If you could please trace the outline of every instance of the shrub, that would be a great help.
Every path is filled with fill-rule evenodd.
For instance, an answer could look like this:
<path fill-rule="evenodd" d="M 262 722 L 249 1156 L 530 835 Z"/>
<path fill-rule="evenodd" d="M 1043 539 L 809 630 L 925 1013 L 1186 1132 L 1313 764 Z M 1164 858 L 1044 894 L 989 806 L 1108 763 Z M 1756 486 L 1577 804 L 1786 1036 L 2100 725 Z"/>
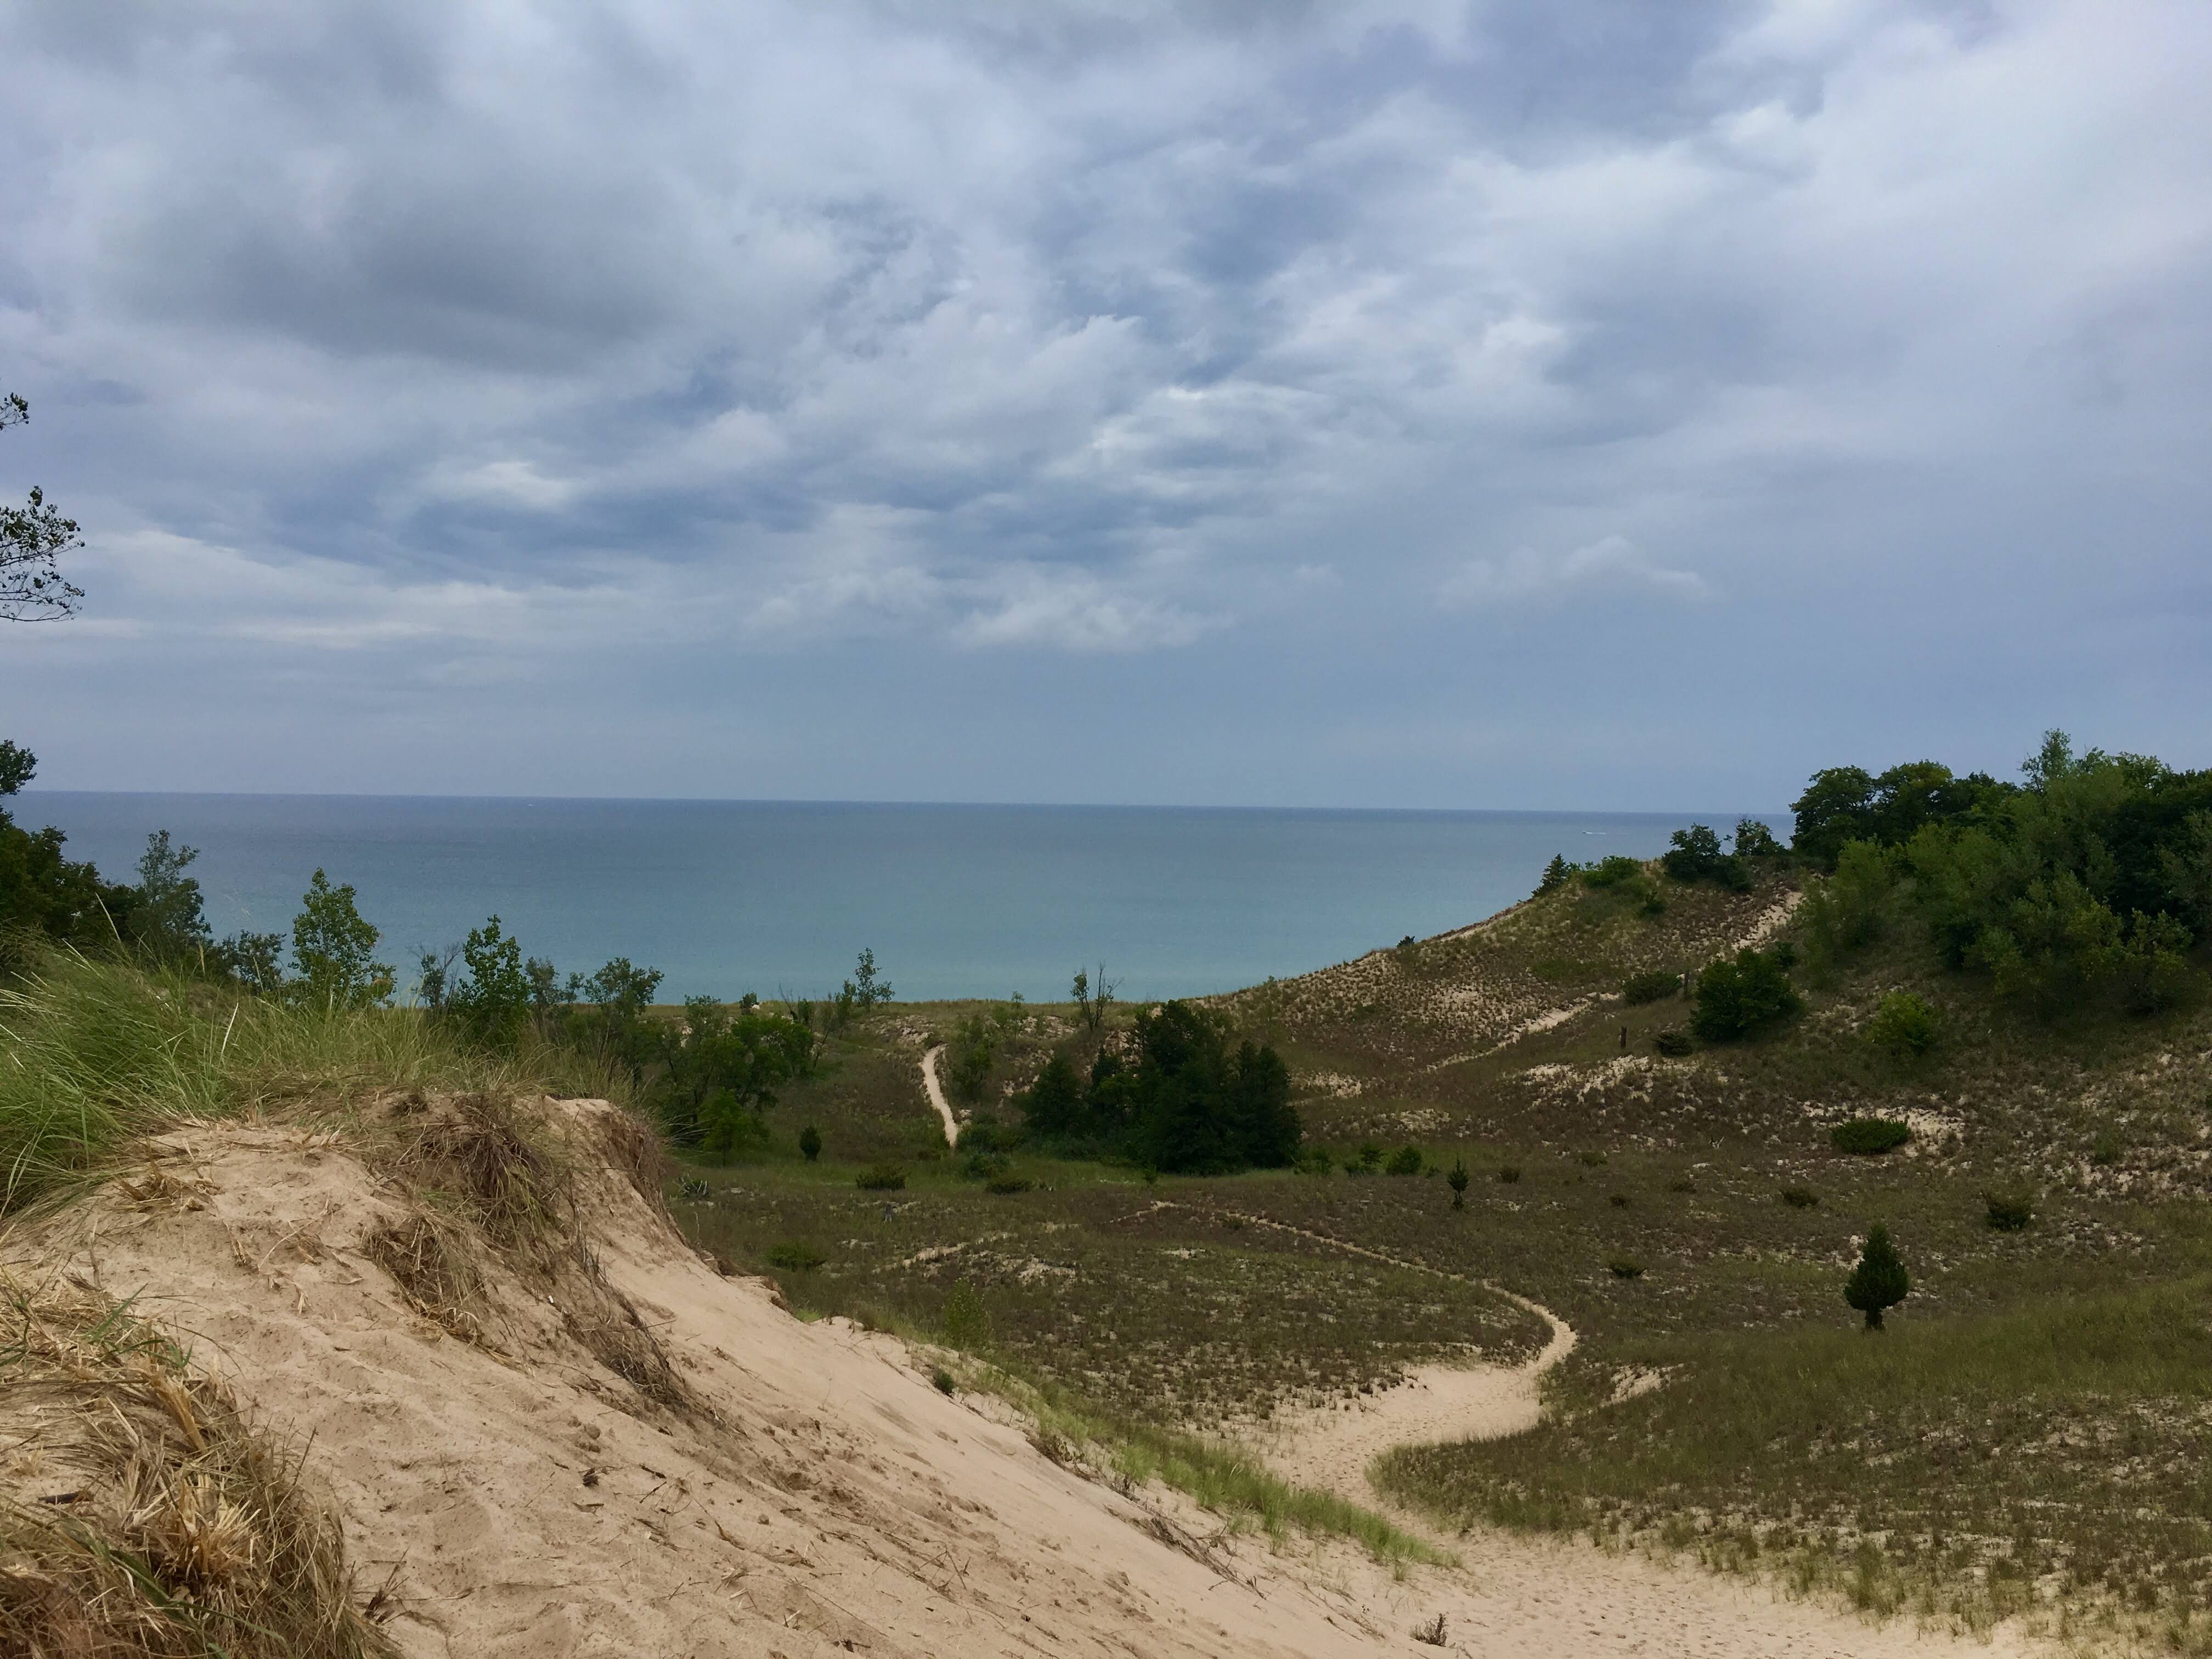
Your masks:
<path fill-rule="evenodd" d="M 904 1189 L 907 1177 L 903 1170 L 896 1165 L 877 1164 L 861 1171 L 855 1178 L 855 1184 L 860 1190 L 877 1191 L 890 1191 Z"/>
<path fill-rule="evenodd" d="M 1865 1328 L 1870 1331 L 1883 1328 L 1883 1310 L 1903 1301 L 1910 1291 L 1910 1277 L 1883 1224 L 1877 1224 L 1870 1230 L 1860 1261 L 1845 1283 L 1844 1296 L 1848 1304 L 1865 1315 Z"/>
<path fill-rule="evenodd" d="M 1654 1048 L 1662 1056 L 1680 1058 L 1692 1054 L 1694 1046 L 1689 1034 L 1671 1027 L 1662 1030 L 1655 1034 L 1652 1040 Z"/>
<path fill-rule="evenodd" d="M 1900 1121 L 1881 1118 L 1856 1118 L 1834 1127 L 1831 1133 L 1831 1141 L 1838 1152 L 1856 1156 L 1879 1156 L 1894 1150 L 1911 1139 L 1911 1127 Z"/>
<path fill-rule="evenodd" d="M 1002 1172 L 988 1178 L 984 1184 L 986 1192 L 993 1194 L 1004 1195 L 1018 1194 L 1030 1190 L 1033 1183 L 1030 1178 L 1018 1175 Z"/>
<path fill-rule="evenodd" d="M 1580 1160 L 1585 1166 L 1598 1167 L 1606 1164 L 1607 1161 L 1607 1155 L 1602 1151 L 1589 1149 L 1582 1152 L 1579 1155 Z"/>
<path fill-rule="evenodd" d="M 1697 1006 L 1691 1022 L 1694 1035 L 1707 1042 L 1736 1041 L 1796 1013 L 1802 1006 L 1801 999 L 1789 981 L 1787 966 L 1773 953 L 1748 949 L 1709 964 L 1697 977 Z"/>
<path fill-rule="evenodd" d="M 1370 1174 L 1381 1167 L 1384 1153 L 1379 1145 L 1370 1142 L 1362 1144 L 1355 1159 L 1346 1163 L 1346 1166 L 1347 1173 Z"/>
<path fill-rule="evenodd" d="M 1505 1184 L 1516 1184 L 1521 1180 L 1521 1169 L 1514 1165 L 1504 1165 L 1500 1167 L 1497 1172 L 1497 1178 L 1499 1182 Z"/>
<path fill-rule="evenodd" d="M 1423 1156 L 1418 1148 L 1407 1145 L 1391 1156 L 1387 1165 L 1387 1173 L 1397 1176 L 1417 1176 L 1420 1174 L 1424 1163 Z"/>
<path fill-rule="evenodd" d="M 957 1387 L 956 1380 L 949 1370 L 941 1365 L 933 1368 L 931 1377 L 932 1383 L 940 1393 L 949 1397 L 955 1394 Z"/>
<path fill-rule="evenodd" d="M 1632 975 L 1624 983 L 1622 992 L 1625 1000 L 1632 1006 L 1646 1004 L 1674 995 L 1681 988 L 1682 978 L 1680 975 L 1662 970 L 1650 970 Z"/>
<path fill-rule="evenodd" d="M 1698 1191 L 1697 1184 L 1692 1177 L 1683 1176 L 1675 1179 L 1669 1182 L 1669 1191 L 1678 1194 L 1692 1194 Z"/>
<path fill-rule="evenodd" d="M 1462 1159 L 1456 1159 L 1446 1178 L 1447 1183 L 1453 1194 L 1452 1207 L 1464 1208 L 1464 1193 L 1470 1183 L 1471 1176 Z"/>
<path fill-rule="evenodd" d="M 988 1346 L 992 1328 L 988 1315 L 975 1286 L 964 1279 L 954 1285 L 944 1306 L 941 1321 L 945 1340 L 953 1347 L 972 1351 Z"/>
<path fill-rule="evenodd" d="M 1897 1059 L 1912 1059 L 1926 1054 L 1936 1045 L 1940 1036 L 1940 1017 L 1932 1006 L 1914 993 L 1898 991 L 1884 996 L 1864 1032 L 1870 1043 Z"/>
<path fill-rule="evenodd" d="M 1580 872 L 1584 884 L 1593 889 L 1607 889 L 1638 880 L 1644 875 L 1644 865 L 1640 860 L 1623 855 L 1609 855 L 1593 866 L 1585 868 Z"/>
<path fill-rule="evenodd" d="M 1609 1202 L 1612 1206 L 1618 1208 L 1628 1208 L 1631 1200 L 1627 1194 L 1617 1191 L 1609 1194 Z"/>
<path fill-rule="evenodd" d="M 1303 1148 L 1294 1159 L 1293 1167 L 1298 1174 L 1325 1176 L 1332 1173 L 1335 1166 L 1335 1160 L 1326 1148 L 1317 1146 Z"/>
<path fill-rule="evenodd" d="M 1793 1186 L 1782 1188 L 1779 1195 L 1783 1202 L 1793 1208 L 1808 1209 L 1817 1206 L 1820 1201 L 1818 1195 L 1812 1189 L 1801 1186 Z"/>
<path fill-rule="evenodd" d="M 817 1161 L 823 1147 L 823 1139 L 817 1127 L 809 1124 L 802 1129 L 798 1138 L 799 1149 L 805 1161 L 811 1163 Z"/>
<path fill-rule="evenodd" d="M 1644 1271 L 1644 1266 L 1632 1259 L 1624 1256 L 1615 1256 L 1607 1262 L 1608 1269 L 1615 1277 L 1625 1279 L 1633 1279 L 1640 1278 Z"/>
<path fill-rule="evenodd" d="M 1986 1215 L 1989 1226 L 1998 1231 L 2016 1231 L 2027 1228 L 2035 1218 L 2032 1199 L 2025 1194 L 2007 1194 L 1993 1193 L 1985 1195 Z"/>
<path fill-rule="evenodd" d="M 2099 1132 L 2092 1145 L 2090 1156 L 2093 1162 L 2100 1166 L 2111 1166 L 2119 1163 L 2124 1149 L 2123 1144 L 2117 1132 L 2108 1127 Z"/>
<path fill-rule="evenodd" d="M 801 1272 L 811 1271 L 823 1266 L 827 1258 L 822 1252 L 805 1243 L 785 1242 L 770 1246 L 764 1253 L 764 1259 L 769 1266 L 788 1271 Z"/>

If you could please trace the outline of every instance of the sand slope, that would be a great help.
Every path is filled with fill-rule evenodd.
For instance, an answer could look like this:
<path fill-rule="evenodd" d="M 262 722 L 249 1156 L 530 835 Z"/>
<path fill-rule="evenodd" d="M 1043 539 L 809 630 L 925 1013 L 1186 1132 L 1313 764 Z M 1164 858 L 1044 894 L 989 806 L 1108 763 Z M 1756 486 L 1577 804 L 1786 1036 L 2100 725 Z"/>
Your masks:
<path fill-rule="evenodd" d="M 580 1206 L 590 1250 L 660 1342 L 690 1399 L 683 1410 L 653 1405 L 577 1344 L 555 1307 L 494 1271 L 491 1348 L 460 1340 L 416 1311 L 364 1248 L 406 1205 L 334 1142 L 267 1127 L 204 1127 L 173 1133 L 155 1148 L 174 1195 L 143 1204 L 112 1187 L 0 1249 L 33 1271 L 76 1271 L 192 1337 L 197 1362 L 224 1370 L 273 1425 L 310 1439 L 309 1474 L 340 1514 L 365 1582 L 392 1580 L 400 1610 L 388 1628 L 410 1656 L 608 1655 L 1304 1655 L 1417 1653 L 1413 1623 L 1443 1613 L 1453 1650 L 1473 1654 L 1927 1654 L 1940 1645 L 1711 1580 L 1569 1548 L 1468 1540 L 1469 1571 L 1419 1569 L 1398 1583 L 1347 1549 L 1200 1542 L 1215 1523 L 1168 1497 L 1136 1503 L 1053 1463 L 1009 1423 L 935 1391 L 900 1344 L 834 1321 L 806 1325 L 784 1314 L 763 1283 L 721 1278 L 692 1255 L 625 1182 L 585 1156 Z M 595 1105 L 558 1105 L 588 1148 Z M 0 1479 L 10 1452 L 0 1401 Z"/>

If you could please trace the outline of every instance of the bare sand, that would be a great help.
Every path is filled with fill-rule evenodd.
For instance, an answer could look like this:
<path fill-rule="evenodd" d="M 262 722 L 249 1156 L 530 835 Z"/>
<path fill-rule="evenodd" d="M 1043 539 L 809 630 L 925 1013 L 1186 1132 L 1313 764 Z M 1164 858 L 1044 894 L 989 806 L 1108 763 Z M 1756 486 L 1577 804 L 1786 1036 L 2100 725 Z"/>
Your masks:
<path fill-rule="evenodd" d="M 409 1206 L 333 1139 L 270 1127 L 192 1126 L 153 1145 L 173 1195 L 140 1202 L 118 1184 L 0 1241 L 19 1272 L 78 1273 L 184 1335 L 197 1363 L 224 1372 L 272 1429 L 304 1444 L 306 1479 L 339 1516 L 365 1584 L 389 1583 L 399 1609 L 387 1627 L 410 1659 L 562 1659 L 566 1656 L 1335 1656 L 1430 1652 L 1410 1639 L 1414 1623 L 1443 1615 L 1449 1650 L 1468 1655 L 1922 1656 L 1990 1650 L 1776 1600 L 1741 1585 L 1583 1549 L 1478 1536 L 1449 1540 L 1467 1565 L 1392 1574 L 1346 1546 L 1224 1538 L 1215 1520 L 1157 1489 L 1125 1496 L 1045 1455 L 995 1402 L 942 1395 L 927 1380 L 931 1357 L 839 1321 L 800 1322 L 762 1281 L 720 1277 L 592 1152 L 608 1109 L 591 1103 L 549 1103 L 577 1144 L 582 1248 L 660 1345 L 688 1398 L 680 1409 L 652 1403 L 575 1341 L 559 1308 L 490 1261 L 484 1342 L 461 1341 L 413 1308 L 367 1249 Z M 35 1465 L 35 1428 L 0 1396 L 0 1480 Z M 1338 1434 L 1311 1439 L 1301 1478 L 1339 1480 L 1368 1442 Z M 1429 1404 L 1504 1424 L 1526 1406 L 1501 1382 Z M 1427 1411 L 1382 1403 L 1373 1428 L 1434 1425 Z"/>
<path fill-rule="evenodd" d="M 959 1124 L 944 1094 L 938 1072 L 939 1059 L 945 1053 L 945 1045 L 939 1044 L 927 1049 L 921 1061 L 922 1079 L 928 1099 L 940 1117 L 948 1147 L 957 1148 L 959 1133 Z"/>

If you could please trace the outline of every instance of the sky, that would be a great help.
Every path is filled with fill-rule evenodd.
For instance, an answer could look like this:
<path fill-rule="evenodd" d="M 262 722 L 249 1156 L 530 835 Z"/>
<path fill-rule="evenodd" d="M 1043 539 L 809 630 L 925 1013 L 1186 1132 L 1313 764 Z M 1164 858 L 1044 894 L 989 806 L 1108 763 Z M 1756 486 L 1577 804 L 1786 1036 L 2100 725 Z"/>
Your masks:
<path fill-rule="evenodd" d="M 0 11 L 0 386 L 30 400 L 31 423 L 0 434 L 0 498 L 40 486 L 84 526 L 76 619 L 0 628 L 0 730 L 38 751 L 46 787 L 112 789 L 1655 810 L 1786 803 L 1814 767 L 1931 757 L 2010 775 L 2045 727 L 2190 766 L 2212 765 L 2212 9 L 2196 0 L 1436 1 L 1080 0 L 15 0 Z"/>

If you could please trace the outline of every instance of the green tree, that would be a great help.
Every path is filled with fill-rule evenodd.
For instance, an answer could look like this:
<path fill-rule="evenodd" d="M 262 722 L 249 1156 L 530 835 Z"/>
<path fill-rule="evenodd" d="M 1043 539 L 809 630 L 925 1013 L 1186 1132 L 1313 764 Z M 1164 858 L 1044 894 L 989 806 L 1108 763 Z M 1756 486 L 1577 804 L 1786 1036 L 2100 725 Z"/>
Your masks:
<path fill-rule="evenodd" d="M 1041 1139 L 1063 1141 L 1085 1138 L 1090 1131 L 1084 1081 L 1071 1060 L 1064 1054 L 1054 1053 L 1029 1088 L 1018 1097 L 1018 1104 L 1031 1133 Z"/>
<path fill-rule="evenodd" d="M 865 1012 L 890 1002 L 894 995 L 891 985 L 878 980 L 872 949 L 863 949 L 858 955 L 855 974 L 847 985 L 852 1004 Z"/>
<path fill-rule="evenodd" d="M 331 1009 L 368 1007 L 386 1001 L 393 988 L 393 969 L 372 959 L 380 933 L 358 914 L 355 889 L 349 884 L 333 887 L 322 869 L 317 868 L 293 926 L 293 952 L 297 976 L 294 991 L 306 1006 Z"/>
<path fill-rule="evenodd" d="M 1784 855 L 1784 848 L 1765 822 L 1747 817 L 1738 819 L 1732 836 L 1732 852 L 1737 858 L 1744 860 L 1771 860 Z"/>
<path fill-rule="evenodd" d="M 1445 1178 L 1453 1194 L 1452 1207 L 1458 1210 L 1464 1208 L 1464 1194 L 1471 1182 L 1471 1176 L 1462 1159 L 1457 1159 Z"/>
<path fill-rule="evenodd" d="M 949 1079 L 957 1097 L 971 1103 L 980 1100 L 989 1079 L 997 1053 L 997 1036 L 991 1023 L 982 1014 L 970 1014 L 957 1022 L 950 1045 Z"/>
<path fill-rule="evenodd" d="M 537 987 L 523 960 L 519 941 L 503 933 L 500 918 L 495 915 L 469 934 L 460 953 L 467 975 L 446 988 L 443 1011 L 457 1020 L 475 1041 L 496 1048 L 516 1043 L 529 1023 Z"/>
<path fill-rule="evenodd" d="M 1545 868 L 1535 891 L 1537 896 L 1557 891 L 1568 885 L 1575 869 L 1560 854 L 1556 854 Z"/>
<path fill-rule="evenodd" d="M 0 808 L 0 935 L 17 929 L 88 947 L 112 940 L 128 922 L 136 896 L 131 888 L 104 881 L 92 863 L 73 861 L 64 856 L 64 835 L 52 826 L 33 833 L 19 827 L 4 808 Z M 36 774 L 36 757 L 11 741 L 0 740 L 0 799 L 14 796 Z"/>
<path fill-rule="evenodd" d="M 1690 1023 L 1696 1036 L 1708 1042 L 1737 1040 L 1794 1014 L 1803 1006 L 1778 953 L 1745 949 L 1732 958 L 1720 958 L 1707 966 L 1698 976 L 1696 1006 Z"/>
<path fill-rule="evenodd" d="M 1849 1305 L 1864 1315 L 1866 1330 L 1883 1329 L 1883 1312 L 1905 1300 L 1911 1289 L 1910 1276 L 1884 1225 L 1876 1223 L 1869 1231 L 1860 1260 L 1846 1281 L 1844 1297 Z"/>
<path fill-rule="evenodd" d="M 823 1138 L 817 1127 L 811 1124 L 802 1128 L 798 1138 L 798 1146 L 804 1159 L 810 1164 L 817 1161 L 823 1148 Z"/>
<path fill-rule="evenodd" d="M 659 1039 L 657 1074 L 646 1092 L 672 1139 L 682 1146 L 697 1146 L 710 1131 L 732 1148 L 757 1137 L 723 1113 L 718 1131 L 706 1109 L 713 1097 L 726 1091 L 739 1109 L 756 1117 L 775 1102 L 778 1087 L 811 1068 L 815 1034 L 785 1016 L 757 1009 L 735 1012 L 710 997 L 686 998 L 682 1027 L 653 1026 L 649 1034 Z"/>
<path fill-rule="evenodd" d="M 79 526 L 46 501 L 41 489 L 33 487 L 26 507 L 0 507 L 0 620 L 27 621 L 55 619 L 73 614 L 83 593 L 63 576 L 58 565 L 59 556 L 82 545 Z M 28 422 L 29 404 L 18 394 L 0 395 L 0 431 Z"/>
<path fill-rule="evenodd" d="M 184 873 L 198 856 L 197 849 L 173 842 L 170 832 L 162 830 L 151 835 L 137 866 L 139 878 L 132 915 L 132 931 L 140 947 L 159 962 L 177 963 L 203 960 L 214 943 L 203 912 L 202 893 L 198 879 Z"/>

